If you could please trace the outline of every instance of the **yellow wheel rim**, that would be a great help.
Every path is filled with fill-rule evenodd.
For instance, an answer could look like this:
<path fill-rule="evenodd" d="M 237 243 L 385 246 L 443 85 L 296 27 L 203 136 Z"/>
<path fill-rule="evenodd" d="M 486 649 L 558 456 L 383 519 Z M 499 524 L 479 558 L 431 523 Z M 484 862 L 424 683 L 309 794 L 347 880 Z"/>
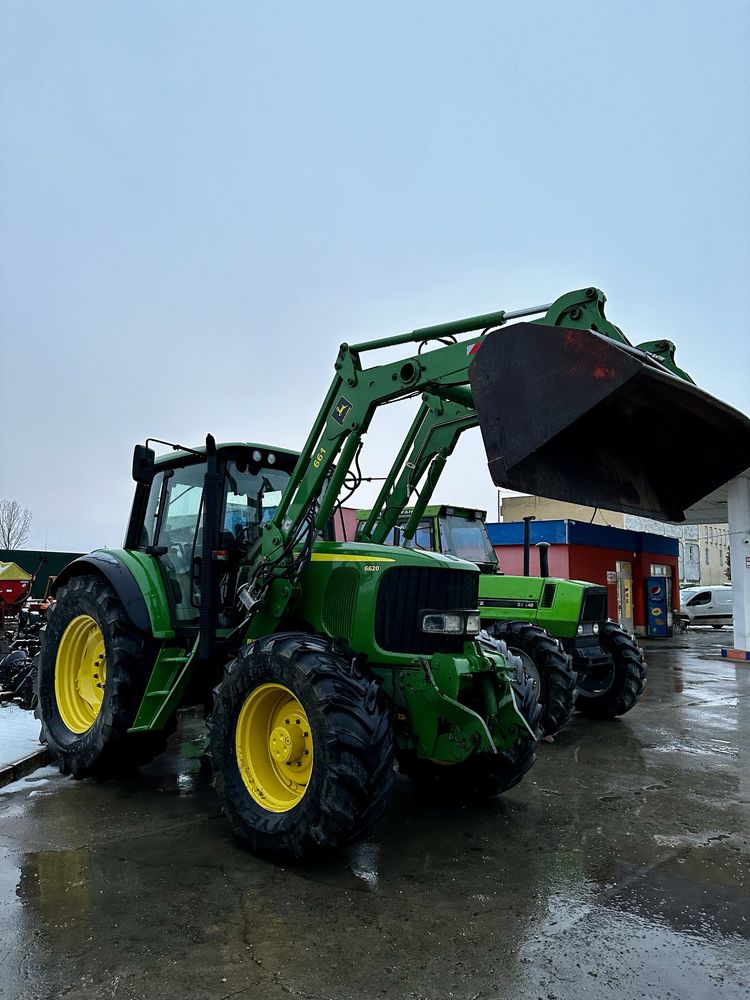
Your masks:
<path fill-rule="evenodd" d="M 103 634 L 95 620 L 87 615 L 80 615 L 71 620 L 63 633 L 58 647 L 55 666 L 55 692 L 57 705 L 63 724 L 72 732 L 79 734 L 86 732 L 97 719 L 102 706 L 106 676 L 106 654 Z"/>
<path fill-rule="evenodd" d="M 273 682 L 256 687 L 247 697 L 240 711 L 237 723 L 235 744 L 237 761 L 243 782 L 253 799 L 266 810 L 276 813 L 287 812 L 296 806 L 303 798 L 308 788 L 313 766 L 313 742 L 308 717 L 299 700 L 288 688 Z"/>

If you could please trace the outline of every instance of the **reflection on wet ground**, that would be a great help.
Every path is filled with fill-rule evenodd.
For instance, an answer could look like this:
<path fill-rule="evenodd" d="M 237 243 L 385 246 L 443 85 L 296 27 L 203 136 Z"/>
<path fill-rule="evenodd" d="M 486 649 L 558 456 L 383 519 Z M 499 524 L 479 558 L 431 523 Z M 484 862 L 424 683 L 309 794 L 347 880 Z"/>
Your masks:
<path fill-rule="evenodd" d="M 290 998 L 544 998 L 695 998 L 750 995 L 750 717 L 750 669 L 719 659 L 717 634 L 696 632 L 650 649 L 651 680 L 641 705 L 621 721 L 598 725 L 578 719 L 552 744 L 543 745 L 538 764 L 523 783 L 505 797 L 477 808 L 454 809 L 424 798 L 400 778 L 391 810 L 371 840 L 352 846 L 342 857 L 307 867 L 276 868 L 237 848 L 217 807 L 204 754 L 205 732 L 199 719 L 186 714 L 167 755 L 127 783 L 72 782 L 47 769 L 0 792 L 0 998 Z"/>

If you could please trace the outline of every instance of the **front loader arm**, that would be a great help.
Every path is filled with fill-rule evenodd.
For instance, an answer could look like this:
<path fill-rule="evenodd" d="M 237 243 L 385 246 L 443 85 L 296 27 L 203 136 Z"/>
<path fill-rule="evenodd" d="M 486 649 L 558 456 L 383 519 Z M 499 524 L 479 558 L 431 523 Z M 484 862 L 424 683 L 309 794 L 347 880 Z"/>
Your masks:
<path fill-rule="evenodd" d="M 606 318 L 604 311 L 606 296 L 598 289 L 592 287 L 582 291 L 571 292 L 558 298 L 547 310 L 545 316 L 536 321 L 538 324 L 569 328 L 594 331 L 620 344 L 636 347 L 664 366 L 667 371 L 692 384 L 695 382 L 689 374 L 675 364 L 675 343 L 665 339 L 645 342 L 634 345 L 626 338 L 621 329 Z"/>
<path fill-rule="evenodd" d="M 426 476 L 404 530 L 404 536 L 407 540 L 412 538 L 446 464 L 459 438 L 464 431 L 477 426 L 477 415 L 472 407 L 446 400 L 435 394 L 425 394 L 420 409 L 401 450 L 387 476 L 379 495 L 361 532 L 361 539 L 383 544 L 391 529 L 398 521 L 422 479 Z"/>
<path fill-rule="evenodd" d="M 305 529 L 316 532 L 323 528 L 331 514 L 377 407 L 419 393 L 432 393 L 454 408 L 454 416 L 465 420 L 465 428 L 473 425 L 473 400 L 467 380 L 473 354 L 485 333 L 511 320 L 542 313 L 554 308 L 554 303 L 511 311 L 501 310 L 381 339 L 341 346 L 335 365 L 336 373 L 273 519 L 265 524 L 261 540 L 250 560 L 250 581 L 241 600 L 249 610 L 248 639 L 266 633 L 283 614 L 294 593 L 299 544 Z M 411 343 L 419 348 L 416 354 L 396 362 L 364 368 L 360 360 L 363 353 Z M 436 456 L 430 469 L 433 488 L 453 446 L 441 458 Z M 442 346 L 421 354 L 424 344 L 439 341 Z M 454 342 L 458 335 L 485 331 L 462 342 Z M 402 482 L 398 487 L 402 492 L 407 486 Z"/>
<path fill-rule="evenodd" d="M 363 540 L 381 544 L 402 515 L 405 508 L 410 506 L 410 515 L 403 529 L 403 538 L 408 541 L 413 537 L 447 461 L 463 432 L 479 425 L 470 386 L 459 387 L 439 386 L 433 394 L 424 393 L 422 404 L 379 493 L 359 536 Z M 548 307 L 537 323 L 568 328 L 593 329 L 620 343 L 630 346 L 622 331 L 608 320 L 603 312 L 607 296 L 597 289 L 590 288 L 561 296 Z M 413 505 L 410 500 L 425 473 L 426 479 Z"/>
<path fill-rule="evenodd" d="M 303 562 L 300 551 L 329 520 L 378 406 L 423 393 L 423 405 L 409 429 L 362 536 L 376 542 L 384 539 L 423 476 L 427 476 L 405 534 L 409 537 L 461 432 L 480 424 L 494 483 L 528 492 L 680 521 L 683 509 L 750 464 L 748 419 L 691 385 L 688 376 L 674 365 L 672 343 L 658 340 L 635 349 L 604 314 L 605 295 L 591 287 L 563 296 L 551 304 L 508 312 L 502 310 L 383 339 L 341 346 L 335 365 L 335 376 L 272 520 L 264 525 L 261 540 L 249 560 L 249 582 L 242 602 L 250 609 L 248 639 L 273 630 L 292 597 Z M 644 437 L 651 422 L 663 422 L 665 412 L 703 436 L 718 430 L 742 435 L 742 449 L 715 448 L 700 477 L 671 450 L 657 456 Z M 366 352 L 408 344 L 418 349 L 405 359 L 364 368 L 361 359 Z M 541 313 L 536 322 L 505 325 L 507 321 Z M 441 346 L 422 352 L 424 345 L 438 341 Z M 614 437 L 608 432 L 619 422 L 622 426 Z M 460 343 L 455 338 L 463 334 L 474 334 Z"/>
<path fill-rule="evenodd" d="M 333 509 L 377 406 L 420 393 L 432 393 L 469 409 L 473 406 L 468 374 L 475 350 L 488 330 L 502 326 L 510 320 L 547 312 L 555 307 L 554 303 L 510 311 L 502 310 L 352 345 L 342 344 L 335 365 L 336 373 L 276 513 L 263 538 L 262 558 L 271 561 L 278 559 L 286 544 L 299 530 L 312 504 L 320 502 L 314 523 L 318 531 L 324 526 Z M 360 356 L 368 351 L 385 349 L 402 344 L 419 345 L 417 353 L 400 361 L 363 369 Z M 437 341 L 442 345 L 437 349 L 421 354 L 423 345 Z M 454 342 L 457 335 L 485 331 L 462 342 Z M 588 291 L 567 295 L 582 298 Z"/>
<path fill-rule="evenodd" d="M 467 380 L 473 352 L 484 334 L 456 343 L 455 336 L 505 324 L 506 320 L 545 311 L 546 305 L 512 312 L 498 311 L 387 338 L 341 347 L 335 365 L 336 373 L 273 518 L 265 524 L 261 539 L 250 559 L 249 581 L 241 598 L 249 612 L 248 640 L 270 631 L 284 612 L 294 594 L 299 543 L 305 528 L 313 533 L 322 529 L 333 511 L 346 478 L 355 461 L 364 435 L 378 406 L 421 393 L 435 393 L 469 414 L 473 403 Z M 361 357 L 365 352 L 409 343 L 420 347 L 433 340 L 442 342 L 439 348 L 388 364 L 362 368 Z"/>
<path fill-rule="evenodd" d="M 266 523 L 251 566 L 252 578 L 243 598 L 252 619 L 247 638 L 266 634 L 283 614 L 294 593 L 301 537 L 305 530 L 315 533 L 322 530 L 332 513 L 346 478 L 355 461 L 364 436 L 378 406 L 432 389 L 459 390 L 466 384 L 471 356 L 468 352 L 479 337 L 462 343 L 450 343 L 436 350 L 392 363 L 365 369 L 361 367 L 359 352 L 370 347 L 342 345 L 336 364 L 336 374 L 274 517 Z M 376 346 L 389 346 L 389 340 Z"/>

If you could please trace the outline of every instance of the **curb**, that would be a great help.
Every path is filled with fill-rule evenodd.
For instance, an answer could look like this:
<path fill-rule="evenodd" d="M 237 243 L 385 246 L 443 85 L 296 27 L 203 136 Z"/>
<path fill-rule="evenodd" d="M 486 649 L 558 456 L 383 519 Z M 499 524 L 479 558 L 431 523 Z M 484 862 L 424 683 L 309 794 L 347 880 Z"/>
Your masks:
<path fill-rule="evenodd" d="M 38 769 L 45 766 L 51 762 L 51 754 L 47 748 L 43 748 L 14 763 L 0 768 L 0 788 L 29 775 Z"/>
<path fill-rule="evenodd" d="M 750 660 L 750 651 L 747 651 L 735 648 L 721 648 L 721 656 L 736 661 L 743 661 Z"/>

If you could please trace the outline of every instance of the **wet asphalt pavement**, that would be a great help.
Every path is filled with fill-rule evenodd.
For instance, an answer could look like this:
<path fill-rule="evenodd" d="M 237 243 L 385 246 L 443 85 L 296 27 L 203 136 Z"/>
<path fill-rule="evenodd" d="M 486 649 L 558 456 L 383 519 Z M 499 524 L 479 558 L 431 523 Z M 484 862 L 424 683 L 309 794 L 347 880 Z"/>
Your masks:
<path fill-rule="evenodd" d="M 437 998 L 522 1000 L 584 998 L 730 998 L 750 995 L 750 667 L 719 659 L 719 643 L 728 644 L 731 633 L 700 630 L 649 647 L 650 681 L 641 704 L 621 721 L 597 724 L 578 718 L 551 744 L 543 745 L 537 764 L 518 788 L 481 808 L 451 809 L 426 801 L 401 777 L 388 816 L 371 839 L 326 865 L 282 869 L 238 849 L 217 807 L 202 758 L 204 732 L 198 720 L 186 716 L 171 751 L 129 783 L 74 782 L 48 768 L 0 792 L 0 998 L 184 998 Z"/>

